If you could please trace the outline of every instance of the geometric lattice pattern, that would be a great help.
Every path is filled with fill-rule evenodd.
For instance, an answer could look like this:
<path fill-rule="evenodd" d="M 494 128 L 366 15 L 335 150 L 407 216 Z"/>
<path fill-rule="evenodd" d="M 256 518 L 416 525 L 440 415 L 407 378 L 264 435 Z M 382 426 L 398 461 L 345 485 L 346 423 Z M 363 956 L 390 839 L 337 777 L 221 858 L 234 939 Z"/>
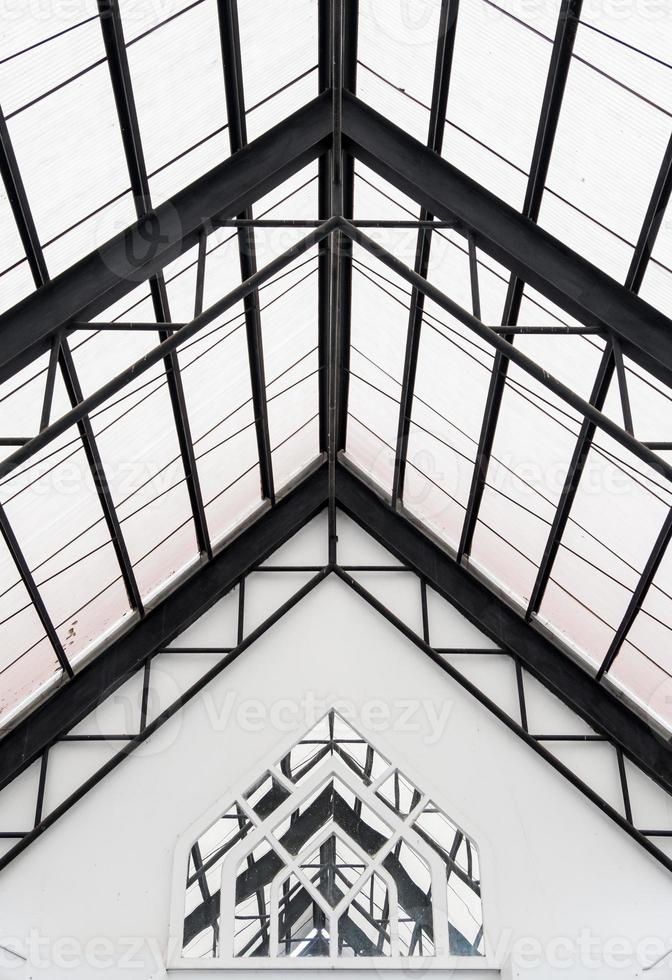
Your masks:
<path fill-rule="evenodd" d="M 278 764 L 272 766 L 192 844 L 188 863 L 182 957 L 186 964 L 196 958 L 220 965 L 227 960 L 370 957 L 386 963 L 484 955 L 484 941 L 478 854 L 472 840 L 336 712 L 330 710 Z"/>

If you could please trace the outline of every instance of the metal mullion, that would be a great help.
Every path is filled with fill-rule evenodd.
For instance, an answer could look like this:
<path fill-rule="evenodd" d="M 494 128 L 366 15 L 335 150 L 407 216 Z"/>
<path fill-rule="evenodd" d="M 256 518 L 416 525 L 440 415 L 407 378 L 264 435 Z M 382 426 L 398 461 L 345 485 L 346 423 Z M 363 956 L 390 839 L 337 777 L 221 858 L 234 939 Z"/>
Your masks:
<path fill-rule="evenodd" d="M 620 399 L 625 429 L 630 435 L 634 435 L 634 427 L 632 411 L 628 388 L 627 375 L 621 346 L 619 340 L 613 339 L 612 344 L 617 376 Z"/>
<path fill-rule="evenodd" d="M 572 56 L 575 38 L 583 0 L 563 0 L 560 11 L 539 122 L 523 209 L 524 216 L 536 223 L 539 214 Z M 494 360 L 469 497 L 458 553 L 458 561 L 470 553 L 488 471 L 498 421 L 504 394 L 509 360 L 499 351 Z M 524 282 L 513 274 L 509 283 L 502 324 L 513 326 L 517 323 L 524 291 Z M 505 334 L 507 340 L 513 343 L 513 335 Z"/>
<path fill-rule="evenodd" d="M 194 319 L 203 312 L 207 252 L 207 235 L 204 229 L 201 233 L 198 246 L 197 270 L 194 307 Z"/>
<path fill-rule="evenodd" d="M 340 258 L 339 283 L 340 327 L 338 372 L 339 376 L 339 402 L 337 408 L 336 433 L 336 452 L 345 450 L 347 442 L 351 334 L 352 312 L 352 301 L 353 243 L 345 236 L 340 236 Z M 347 0 L 344 10 L 342 84 L 344 89 L 354 94 L 356 90 L 359 19 L 359 0 Z M 343 150 L 342 155 L 342 214 L 349 219 L 354 217 L 355 158 Z"/>
<path fill-rule="evenodd" d="M 40 770 L 37 794 L 35 815 L 34 822 L 34 828 L 40 824 L 42 819 L 48 767 L 49 753 L 49 749 L 46 749 L 42 755 L 40 766 Z"/>
<path fill-rule="evenodd" d="M 661 224 L 672 195 L 672 136 L 671 136 L 664 155 L 635 250 L 625 285 L 633 292 L 638 293 L 641 287 L 644 277 Z"/>
<path fill-rule="evenodd" d="M 0 107 L 0 171 L 17 227 L 36 286 L 44 285 L 49 278 L 45 260 L 25 190 L 18 163 L 13 148 L 4 115 Z"/>
<path fill-rule="evenodd" d="M 59 662 L 62 668 L 70 679 L 74 676 L 74 672 L 68 660 L 41 595 L 3 507 L 0 503 L 0 532 L 14 561 L 27 592 Z"/>
<path fill-rule="evenodd" d="M 653 581 L 672 539 L 672 509 L 670 509 L 656 541 L 652 552 L 647 561 L 645 568 L 633 593 L 623 618 L 613 638 L 608 651 L 595 677 L 599 681 L 610 668 L 620 651 L 629 631 L 633 624 L 652 585 Z"/>
<path fill-rule="evenodd" d="M 61 339 L 58 333 L 53 338 L 46 378 L 42 412 L 40 422 L 40 432 L 44 431 L 49 425 L 50 421 L 54 390 L 59 360 L 60 345 Z"/>
<path fill-rule="evenodd" d="M 244 299 L 247 342 L 261 482 L 262 496 L 275 505 L 275 492 L 267 401 L 262 329 L 258 290 L 255 290 Z M 218 0 L 218 11 L 230 145 L 232 156 L 247 146 L 246 116 L 237 0 Z M 246 280 L 257 273 L 254 227 L 238 227 L 239 256 L 242 280 Z M 253 220 L 252 206 L 238 215 L 239 220 Z"/>
<path fill-rule="evenodd" d="M 616 745 L 616 750 L 620 781 L 623 798 L 624 810 L 626 820 L 633 825 L 633 816 L 624 755 L 622 748 Z"/>
<path fill-rule="evenodd" d="M 0 108 L 0 170 L 6 190 L 35 284 L 38 288 L 49 281 L 48 272 L 18 165 L 2 110 Z M 24 585 L 61 667 L 69 678 L 74 677 L 74 673 L 37 586 L 2 505 L 0 505 L 0 531 L 11 554 Z M 50 402 L 49 388 L 53 391 L 54 375 L 52 368 L 54 351 L 59 344 L 56 338 L 52 342 L 52 349 L 45 388 L 45 401 L 42 414 L 42 420 Z"/>
<path fill-rule="evenodd" d="M 472 233 L 468 234 L 468 250 L 472 304 L 472 311 L 474 316 L 478 319 L 482 319 L 481 312 L 480 289 L 479 284 L 478 261 L 476 246 Z"/>
<path fill-rule="evenodd" d="M 85 414 L 77 423 L 79 433 L 95 487 L 118 562 L 131 607 L 137 610 L 140 616 L 144 616 L 144 608 L 132 565 L 123 536 L 102 461 L 89 416 Z M 63 339 L 60 345 L 59 361 L 66 390 L 73 409 L 77 407 L 84 399 L 72 356 L 67 340 Z"/>
<path fill-rule="evenodd" d="M 152 209 L 150 190 L 126 50 L 118 0 L 98 0 L 101 27 L 124 148 L 138 218 L 142 220 Z M 185 399 L 177 353 L 173 351 L 166 356 L 164 363 L 167 382 L 199 550 L 210 558 L 212 554 Z M 157 323 L 169 323 L 170 317 L 164 277 L 162 271 L 148 281 Z M 169 330 L 159 329 L 161 342 L 171 334 Z"/>
<path fill-rule="evenodd" d="M 333 565 L 337 560 L 336 481 L 336 466 L 338 451 L 338 424 L 341 395 L 339 389 L 340 375 L 339 368 L 342 355 L 341 330 L 342 326 L 341 311 L 342 292 L 341 287 L 342 262 L 340 253 L 342 241 L 341 231 L 337 227 L 328 239 L 329 283 L 328 393 L 328 484 L 329 488 L 328 519 L 329 563 Z M 330 51 L 332 107 L 332 150 L 330 156 L 330 213 L 332 217 L 343 215 L 343 135 L 342 131 L 344 63 L 344 9 L 343 0 L 331 0 Z"/>
<path fill-rule="evenodd" d="M 531 595 L 526 614 L 528 620 L 538 611 L 544 596 L 552 570 L 577 492 L 584 469 L 590 454 L 596 429 L 595 423 L 584 418 L 568 469 L 560 499 L 557 507 Z M 612 347 L 610 343 L 605 349 L 597 374 L 590 400 L 598 411 L 602 411 L 612 382 L 615 366 Z"/>
<path fill-rule="evenodd" d="M 319 443 L 321 452 L 326 453 L 328 449 L 329 419 L 328 397 L 329 383 L 328 379 L 329 313 L 329 273 L 330 267 L 328 241 L 320 242 L 318 253 L 318 353 L 319 373 L 318 377 L 319 425 Z M 330 0 L 319 0 L 318 14 L 318 87 L 321 94 L 330 88 L 331 73 L 330 50 L 331 24 L 330 13 Z M 321 155 L 318 162 L 318 220 L 325 221 L 331 214 L 331 149 Z"/>
<path fill-rule="evenodd" d="M 583 424 L 545 550 L 527 611 L 528 618 L 538 610 L 544 594 L 577 491 L 579 481 L 595 435 L 595 426 L 587 418 Z M 635 294 L 639 291 L 672 190 L 672 136 L 660 169 L 625 282 L 625 287 Z M 605 349 L 591 401 L 601 412 L 605 403 L 615 370 L 619 373 L 619 383 L 626 430 L 632 435 L 632 418 L 627 390 L 627 384 L 620 342 L 614 337 Z"/>
<path fill-rule="evenodd" d="M 411 296 L 399 412 L 392 493 L 392 503 L 394 507 L 403 499 L 408 445 L 418 357 L 425 298 L 423 292 L 413 287 Z M 442 151 L 455 37 L 459 8 L 459 0 L 442 0 L 427 146 L 438 154 Z M 414 270 L 424 278 L 428 276 L 432 230 L 428 228 L 419 230 L 417 241 Z M 419 220 L 423 222 L 433 221 L 433 216 L 422 207 Z"/>

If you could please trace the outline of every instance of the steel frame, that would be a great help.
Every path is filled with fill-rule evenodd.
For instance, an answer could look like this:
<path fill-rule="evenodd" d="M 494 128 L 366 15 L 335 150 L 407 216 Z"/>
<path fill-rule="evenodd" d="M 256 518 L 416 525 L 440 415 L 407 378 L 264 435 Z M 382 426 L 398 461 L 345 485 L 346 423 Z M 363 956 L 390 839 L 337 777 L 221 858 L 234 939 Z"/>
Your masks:
<path fill-rule="evenodd" d="M 99 657 L 77 678 L 79 696 L 76 705 L 65 687 L 44 709 L 52 718 L 33 717 L 39 724 L 9 734 L 4 742 L 17 773 L 39 761 L 34 826 L 0 833 L 0 838 L 14 843 L 0 859 L 1 871 L 231 664 L 328 576 L 334 573 L 446 673 L 671 872 L 672 858 L 657 846 L 654 840 L 672 836 L 672 827 L 644 828 L 635 824 L 624 756 L 633 757 L 612 734 L 621 730 L 632 748 L 633 742 L 646 758 L 655 764 L 654 754 L 667 751 L 644 724 L 635 719 L 616 701 L 608 708 L 608 726 L 595 725 L 596 703 L 584 701 L 583 709 L 566 696 L 568 687 L 581 699 L 585 694 L 584 678 L 578 668 L 560 663 L 556 651 L 477 581 L 340 463 L 337 472 L 339 508 L 399 559 L 400 565 L 264 565 L 265 559 L 329 504 L 328 463 L 324 465 L 241 535 L 238 547 L 225 549 L 213 562 L 179 589 L 166 610 L 154 610 L 111 651 L 116 657 Z M 53 748 L 72 742 L 119 742 L 120 750 L 79 785 L 63 802 L 45 812 L 45 791 L 48 778 L 58 779 Z M 559 742 L 610 743 L 615 752 L 623 800 L 620 809 L 560 760 L 547 746 Z M 596 730 L 593 736 L 530 732 L 524 695 L 528 674 L 540 680 Z M 70 734 L 71 730 L 126 681 L 135 675 L 143 677 L 139 730 L 133 733 Z M 204 671 L 191 686 L 150 720 L 147 709 L 152 682 L 152 664 L 166 654 L 194 657 L 218 655 L 219 661 Z M 432 622 L 426 597 L 430 585 L 498 645 L 495 649 L 444 648 L 431 644 Z M 515 667 L 519 711 L 516 716 L 473 683 L 451 660 L 451 655 L 510 657 Z M 238 589 L 238 621 L 236 645 L 232 648 L 172 645 L 177 636 L 232 589 Z M 373 571 L 391 575 L 412 573 L 417 576 L 423 613 L 422 636 L 372 594 L 358 581 L 359 574 Z M 245 631 L 245 582 L 252 574 L 294 575 L 301 571 L 311 577 L 252 632 Z M 549 670 L 558 683 L 549 684 Z M 121 659 L 121 672 L 112 665 Z"/>
<path fill-rule="evenodd" d="M 325 505 L 331 514 L 329 566 L 316 569 L 311 587 L 334 570 L 375 607 L 379 606 L 337 566 L 336 510 L 339 505 L 502 645 L 514 657 L 521 696 L 521 717 L 516 730 L 538 752 L 540 739 L 526 732 L 523 672 L 532 673 L 615 746 L 624 783 L 625 816 L 604 810 L 672 870 L 672 864 L 632 822 L 622 759 L 629 758 L 666 790 L 672 792 L 672 753 L 669 746 L 611 692 L 605 682 L 672 538 L 672 512 L 667 519 L 596 679 L 559 651 L 534 623 L 597 427 L 670 481 L 672 466 L 655 453 L 667 444 L 643 443 L 633 435 L 624 354 L 668 386 L 672 385 L 672 334 L 668 320 L 637 297 L 672 188 L 672 138 L 662 164 L 624 288 L 531 223 L 537 219 L 571 56 L 581 0 L 563 0 L 522 216 L 440 158 L 459 0 L 443 0 L 428 143 L 425 147 L 356 98 L 358 6 L 356 0 L 323 0 L 320 5 L 320 96 L 248 146 L 236 0 L 218 0 L 232 157 L 154 211 L 152 207 L 117 0 L 99 0 L 101 24 L 139 221 L 51 282 L 5 121 L 0 112 L 0 169 L 38 291 L 0 318 L 0 382 L 45 352 L 51 352 L 39 434 L 2 440 L 17 449 L 0 464 L 4 477 L 71 426 L 78 426 L 131 603 L 142 617 L 144 612 L 89 420 L 90 412 L 153 363 L 164 363 L 199 547 L 207 559 L 202 568 L 75 677 L 4 512 L 0 527 L 69 681 L 3 738 L 0 789 L 39 757 L 42 764 L 35 825 L 0 863 L 1 868 L 96 782 L 91 780 L 55 813 L 41 818 L 49 748 L 136 670 L 146 671 L 141 742 L 161 723 L 146 724 L 152 656 Z M 582 414 L 584 421 L 525 618 L 488 590 L 459 562 L 468 556 L 491 452 L 508 362 L 512 360 Z M 496 356 L 462 540 L 456 562 L 407 520 L 403 506 L 404 473 L 425 295 L 431 297 L 495 349 Z M 244 300 L 262 490 L 272 508 L 213 558 L 177 360 L 178 347 L 217 315 Z M 352 242 L 357 242 L 411 284 L 412 291 L 396 450 L 392 507 L 337 461 L 347 442 Z M 297 256 L 316 245 L 320 252 L 320 443 L 328 462 L 280 501 L 275 498 L 267 412 L 258 288 Z M 320 160 L 320 209 L 317 222 L 294 222 L 315 230 L 261 271 L 254 260 L 254 227 L 274 224 L 253 218 L 253 203 L 315 158 Z M 66 339 L 73 331 L 95 329 L 159 330 L 160 345 L 100 390 L 84 400 Z M 550 376 L 512 345 L 516 334 L 523 333 L 601 333 L 608 343 L 589 404 Z M 426 280 L 433 228 L 452 226 L 467 240 L 474 313 L 462 310 Z M 419 220 L 411 222 L 352 221 L 356 157 L 420 205 Z M 237 228 L 243 283 L 208 310 L 202 311 L 207 232 L 218 225 Z M 194 245 L 199 253 L 194 321 L 188 324 L 171 324 L 162 269 Z M 503 327 L 487 328 L 480 321 L 477 249 L 493 257 L 512 272 Z M 522 328 L 515 325 L 525 282 L 587 325 L 579 328 Z M 98 324 L 94 318 L 145 279 L 149 282 L 157 324 Z M 418 228 L 415 268 L 409 269 L 366 237 L 360 227 L 392 225 Z M 73 407 L 62 419 L 50 421 L 55 372 L 60 365 Z M 601 412 L 614 373 L 618 378 L 625 425 L 617 426 Z M 408 637 L 438 662 L 426 624 L 424 637 Z M 253 641 L 241 635 L 231 659 Z M 379 608 L 397 626 L 395 614 Z M 133 740 L 118 761 L 136 747 Z"/>

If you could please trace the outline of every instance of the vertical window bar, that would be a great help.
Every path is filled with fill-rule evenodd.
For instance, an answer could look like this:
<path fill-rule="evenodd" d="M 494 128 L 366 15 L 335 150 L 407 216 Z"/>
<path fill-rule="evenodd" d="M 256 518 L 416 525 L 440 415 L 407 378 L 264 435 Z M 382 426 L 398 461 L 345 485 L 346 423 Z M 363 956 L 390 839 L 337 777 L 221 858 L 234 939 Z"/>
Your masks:
<path fill-rule="evenodd" d="M 39 779 L 34 824 L 35 828 L 40 824 L 42 820 L 47 773 L 49 754 L 49 749 L 46 749 L 41 756 Z"/>
<path fill-rule="evenodd" d="M 0 506 L 0 532 L 14 561 L 18 571 L 60 665 L 69 678 L 73 677 L 74 673 L 58 637 L 52 621 L 8 519 L 4 507 Z"/>
<path fill-rule="evenodd" d="M 123 536 L 100 454 L 89 417 L 85 415 L 77 424 L 81 440 L 120 568 L 130 604 L 140 615 L 144 615 L 144 608 L 131 562 Z M 68 397 L 73 408 L 83 401 L 83 395 L 67 339 L 62 339 L 59 348 L 59 362 Z"/>
<path fill-rule="evenodd" d="M 40 431 L 44 431 L 48 426 L 50 422 L 56 376 L 59 361 L 60 347 L 60 334 L 56 334 L 52 339 L 52 343 L 45 385 L 45 389 L 40 424 Z"/>
<path fill-rule="evenodd" d="M 536 222 L 539 214 L 570 66 L 577 28 L 583 0 L 563 0 L 559 15 L 534 150 L 523 210 L 524 216 Z M 494 361 L 469 498 L 458 554 L 458 561 L 470 553 L 488 471 L 497 425 L 505 388 L 508 365 L 508 359 L 498 351 Z M 513 326 L 517 324 L 525 283 L 512 275 L 505 303 L 503 326 Z M 513 334 L 506 334 L 506 340 L 513 342 Z"/>
<path fill-rule="evenodd" d="M 101 27 L 109 68 L 111 81 L 138 218 L 147 216 L 152 209 L 150 192 L 120 14 L 118 0 L 98 0 Z M 210 558 L 212 554 L 183 387 L 177 352 L 171 352 L 164 361 L 168 389 L 172 407 L 199 550 Z M 171 319 L 163 273 L 148 281 L 157 323 L 167 324 Z M 158 330 L 161 342 L 171 335 L 171 330 L 164 328 Z"/>
<path fill-rule="evenodd" d="M 527 610 L 526 616 L 529 620 L 538 611 L 544 596 L 552 570 L 576 495 L 585 466 L 589 456 L 596 427 L 594 423 L 588 419 L 584 419 L 564 483 L 563 488 L 533 588 Z M 590 400 L 599 411 L 603 409 L 613 377 L 614 361 L 612 346 L 610 342 L 605 349 L 597 374 Z"/>
<path fill-rule="evenodd" d="M 468 238 L 468 245 L 470 276 L 473 315 L 480 320 L 482 319 L 481 310 L 478 264 L 476 245 L 473 234 L 469 233 Z"/>
<path fill-rule="evenodd" d="M 194 307 L 194 318 L 198 317 L 203 311 L 204 293 L 207 253 L 207 235 L 204 228 L 199 236 L 197 267 L 197 272 Z"/>
<path fill-rule="evenodd" d="M 539 609 L 576 494 L 581 476 L 594 438 L 595 426 L 587 420 L 584 420 L 546 546 L 527 612 L 528 619 Z M 636 294 L 640 289 L 664 214 L 672 193 L 672 137 L 666 150 L 637 243 L 625 283 L 625 287 Z M 612 343 L 610 342 L 605 350 L 591 398 L 592 403 L 602 412 L 616 366 Z"/>
<path fill-rule="evenodd" d="M 0 107 L 0 171 L 17 227 L 27 258 L 35 284 L 39 287 L 48 281 L 49 277 L 43 253 L 12 144 L 4 115 Z"/>
<path fill-rule="evenodd" d="M 411 297 L 400 402 L 392 493 L 392 506 L 396 507 L 403 498 L 410 427 L 425 297 L 421 291 L 414 287 Z M 435 66 L 434 80 L 427 145 L 438 154 L 442 152 L 455 38 L 459 11 L 459 0 L 442 0 Z M 431 228 L 421 228 L 418 233 L 414 270 L 425 279 L 428 274 L 431 244 Z M 424 222 L 432 221 L 434 216 L 422 207 L 419 221 Z"/>
<path fill-rule="evenodd" d="M 244 299 L 247 342 L 260 470 L 262 495 L 275 505 L 275 493 L 266 392 L 266 385 L 259 295 L 256 289 Z M 246 116 L 237 0 L 218 0 L 219 22 L 231 153 L 235 154 L 247 145 Z M 255 234 L 252 225 L 237 229 L 242 280 L 247 280 L 257 272 Z M 253 209 L 249 207 L 237 218 L 245 220 L 253 220 Z"/>
<path fill-rule="evenodd" d="M 608 651 L 595 677 L 599 681 L 610 668 L 620 651 L 629 631 L 637 616 L 648 593 L 668 547 L 672 539 L 672 509 L 670 509 L 644 570 L 634 591 L 625 614 L 614 636 Z"/>
<path fill-rule="evenodd" d="M 634 436 L 634 432 L 633 419 L 628 389 L 627 374 L 620 342 L 615 337 L 612 342 L 618 382 L 620 398 L 625 429 L 629 434 Z"/>
<path fill-rule="evenodd" d="M 329 359 L 328 484 L 329 491 L 328 510 L 329 544 L 329 563 L 335 566 L 337 559 L 336 481 L 336 468 L 338 449 L 339 387 L 340 377 L 339 364 L 342 352 L 341 341 L 341 303 L 342 299 L 341 284 L 342 263 L 340 253 L 342 238 L 340 231 L 336 230 L 329 237 Z M 331 0 L 331 52 L 332 131 L 330 215 L 335 216 L 343 214 L 343 164 L 342 131 L 344 44 L 343 0 Z"/>
<path fill-rule="evenodd" d="M 337 408 L 336 437 L 336 452 L 344 450 L 347 442 L 348 408 L 350 373 L 350 355 L 352 308 L 352 265 L 353 243 L 347 236 L 340 235 L 339 300 L 340 316 L 339 361 L 338 365 L 339 379 L 339 396 Z M 345 0 L 343 16 L 342 88 L 354 94 L 357 86 L 357 66 L 359 15 L 359 0 Z M 354 216 L 354 195 L 355 161 L 353 156 L 342 149 L 341 159 L 342 175 L 342 189 L 341 212 L 345 218 L 350 219 Z"/>
<path fill-rule="evenodd" d="M 629 790 L 623 750 L 620 746 L 616 746 L 616 750 L 620 780 L 623 798 L 625 817 L 629 824 L 633 824 L 633 817 Z"/>

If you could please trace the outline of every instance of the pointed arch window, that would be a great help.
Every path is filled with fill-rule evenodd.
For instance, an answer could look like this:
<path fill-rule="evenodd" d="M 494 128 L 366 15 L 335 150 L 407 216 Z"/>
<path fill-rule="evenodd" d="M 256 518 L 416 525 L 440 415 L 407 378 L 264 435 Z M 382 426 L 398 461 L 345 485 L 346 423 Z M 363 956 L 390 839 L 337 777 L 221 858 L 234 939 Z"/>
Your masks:
<path fill-rule="evenodd" d="M 343 965 L 352 957 L 364 957 L 378 965 L 442 966 L 461 957 L 485 959 L 479 858 L 475 843 L 419 788 L 333 710 L 195 837 L 189 837 L 186 876 L 181 878 L 178 965 L 257 966 L 320 959 Z"/>

